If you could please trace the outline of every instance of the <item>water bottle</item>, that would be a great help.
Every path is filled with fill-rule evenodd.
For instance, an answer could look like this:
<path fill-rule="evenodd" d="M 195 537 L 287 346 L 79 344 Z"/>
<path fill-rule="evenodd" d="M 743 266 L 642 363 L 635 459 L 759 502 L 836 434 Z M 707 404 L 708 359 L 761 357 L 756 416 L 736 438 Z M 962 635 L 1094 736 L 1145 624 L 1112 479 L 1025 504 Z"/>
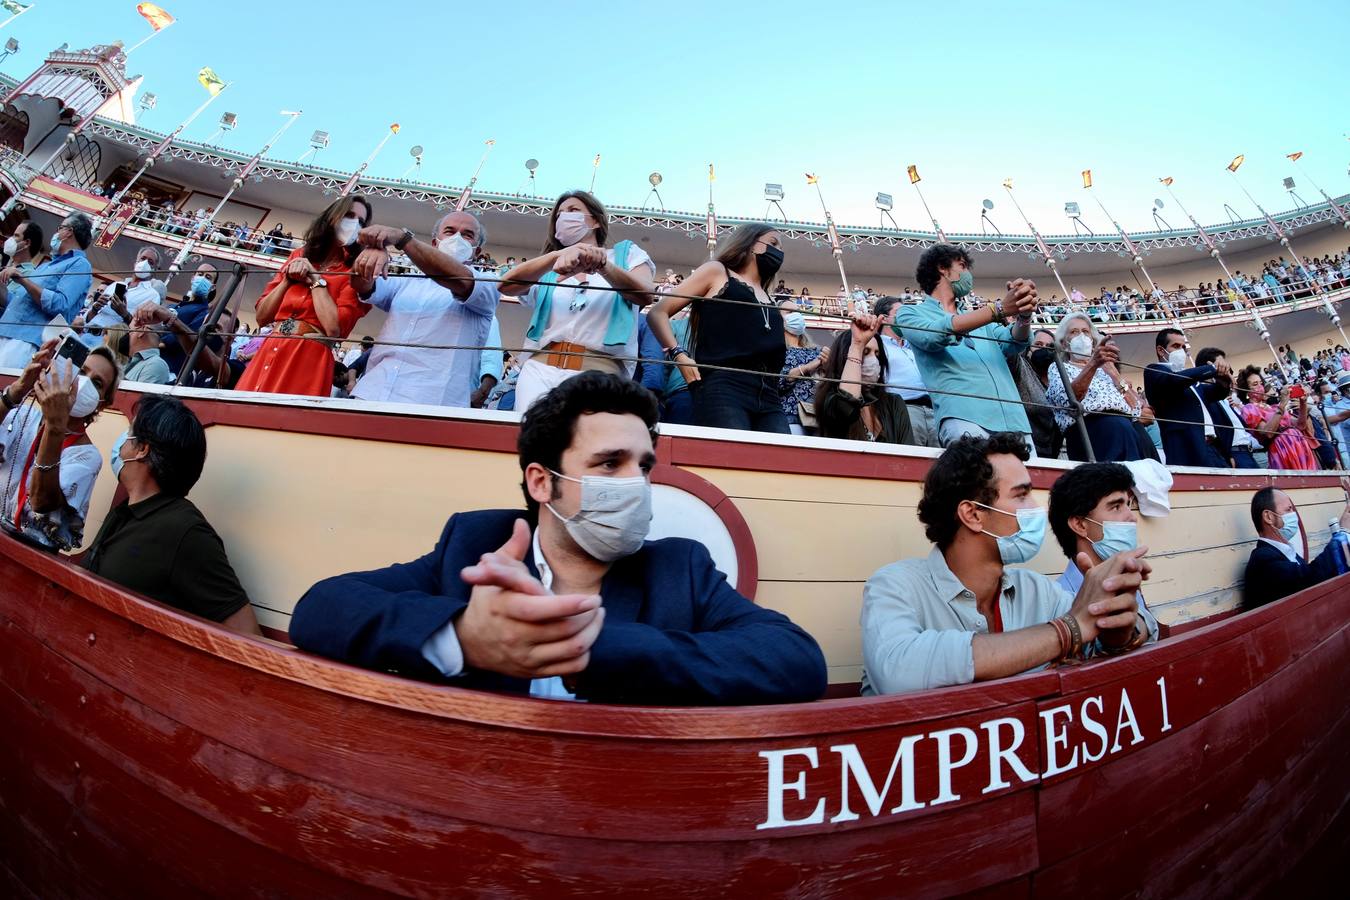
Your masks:
<path fill-rule="evenodd" d="M 1337 575 L 1350 572 L 1350 536 L 1340 526 L 1338 519 L 1331 519 L 1330 524 L 1331 535 L 1330 542 L 1335 548 L 1333 555 Z"/>

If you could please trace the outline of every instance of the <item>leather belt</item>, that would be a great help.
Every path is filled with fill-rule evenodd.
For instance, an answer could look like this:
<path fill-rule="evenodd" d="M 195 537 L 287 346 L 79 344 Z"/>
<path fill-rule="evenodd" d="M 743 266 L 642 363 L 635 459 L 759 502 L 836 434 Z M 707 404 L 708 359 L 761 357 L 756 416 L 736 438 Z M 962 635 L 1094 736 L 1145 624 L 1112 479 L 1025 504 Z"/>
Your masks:
<path fill-rule="evenodd" d="M 915 406 L 932 408 L 932 401 L 930 396 L 924 396 L 912 399 L 902 398 L 907 406 Z"/>
<path fill-rule="evenodd" d="M 590 349 L 582 345 L 565 342 L 552 342 L 540 350 L 541 362 L 550 367 L 573 371 L 581 371 L 587 358 L 584 354 L 590 353 Z"/>
<path fill-rule="evenodd" d="M 295 318 L 289 318 L 282 321 L 276 325 L 274 330 L 283 335 L 301 335 L 318 332 L 319 329 L 302 320 Z"/>

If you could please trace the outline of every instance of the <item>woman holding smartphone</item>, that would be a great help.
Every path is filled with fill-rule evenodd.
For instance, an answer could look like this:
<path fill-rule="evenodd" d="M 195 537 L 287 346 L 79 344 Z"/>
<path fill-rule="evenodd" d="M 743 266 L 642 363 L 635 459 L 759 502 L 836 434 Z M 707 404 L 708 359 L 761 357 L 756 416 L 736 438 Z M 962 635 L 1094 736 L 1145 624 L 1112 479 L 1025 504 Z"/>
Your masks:
<path fill-rule="evenodd" d="M 1068 392 L 1072 390 L 1074 399 L 1082 410 L 1093 453 L 1097 462 L 1122 462 L 1145 458 L 1136 424 L 1143 404 L 1118 371 L 1119 351 L 1113 339 L 1099 333 L 1089 317 L 1082 313 L 1072 313 L 1060 322 L 1056 335 L 1056 346 L 1066 355 L 1064 370 L 1070 380 L 1067 387 L 1061 377 L 1058 367 L 1053 365 L 1048 369 L 1047 401 L 1057 407 L 1054 414 L 1058 425 L 1065 435 L 1068 455 L 1071 460 L 1084 461 L 1088 459 L 1087 449 L 1070 408 Z"/>

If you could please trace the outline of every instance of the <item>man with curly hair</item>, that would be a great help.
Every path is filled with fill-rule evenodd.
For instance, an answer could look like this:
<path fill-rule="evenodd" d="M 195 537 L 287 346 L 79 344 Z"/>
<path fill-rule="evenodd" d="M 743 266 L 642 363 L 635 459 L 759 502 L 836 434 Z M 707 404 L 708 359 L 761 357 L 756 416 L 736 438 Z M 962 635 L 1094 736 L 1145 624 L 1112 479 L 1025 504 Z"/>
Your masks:
<path fill-rule="evenodd" d="M 928 472 L 917 514 L 934 546 L 926 558 L 899 561 L 877 571 L 865 584 L 861 619 L 864 662 L 863 693 L 890 694 L 1005 677 L 1042 667 L 1054 661 L 1133 649 L 1147 641 L 1151 629 L 1141 621 L 1135 594 L 1150 570 L 1144 559 L 1146 547 L 1118 553 L 1093 566 L 1087 554 L 1077 555 L 1084 582 L 1074 597 L 1048 577 L 1015 565 L 1029 562 L 1040 550 L 1046 532 L 1047 512 L 1033 501 L 1025 436 L 1019 433 L 997 432 L 986 438 L 963 437 L 946 450 Z"/>

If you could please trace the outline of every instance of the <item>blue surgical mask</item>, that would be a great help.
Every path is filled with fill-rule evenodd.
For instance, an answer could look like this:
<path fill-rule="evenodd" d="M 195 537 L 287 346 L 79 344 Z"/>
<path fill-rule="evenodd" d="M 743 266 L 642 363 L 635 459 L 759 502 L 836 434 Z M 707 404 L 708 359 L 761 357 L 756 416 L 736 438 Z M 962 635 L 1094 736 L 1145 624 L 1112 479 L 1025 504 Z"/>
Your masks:
<path fill-rule="evenodd" d="M 1016 564 L 1025 563 L 1035 557 L 1040 550 L 1044 540 L 1047 523 L 1047 514 L 1045 509 L 1038 507 L 1018 509 L 1015 514 L 1019 526 L 1017 531 L 1007 537 L 985 532 L 996 539 L 1001 559 L 1004 564 Z M 977 502 L 978 506 L 1009 516 L 1014 514 Z"/>
<path fill-rule="evenodd" d="M 209 279 L 204 276 L 198 275 L 192 279 L 190 289 L 193 296 L 204 297 L 208 295 L 211 288 L 211 283 Z"/>
<path fill-rule="evenodd" d="M 952 283 L 952 288 L 956 298 L 961 298 L 971 293 L 973 289 L 973 274 L 968 270 L 962 272 L 957 281 Z"/>
<path fill-rule="evenodd" d="M 1092 547 L 1099 560 L 1105 560 L 1117 554 L 1135 549 L 1137 545 L 1137 523 L 1131 522 L 1096 522 L 1096 520 L 1087 519 L 1101 526 L 1103 530 L 1103 536 L 1101 540 L 1092 542 Z"/>
<path fill-rule="evenodd" d="M 1296 512 L 1292 511 L 1285 513 L 1282 517 L 1282 524 L 1279 530 L 1281 537 L 1288 542 L 1292 542 L 1299 532 L 1299 520 Z"/>
<path fill-rule="evenodd" d="M 110 465 L 115 478 L 120 480 L 120 473 L 125 462 L 121 455 L 121 451 L 129 437 L 129 431 L 124 430 L 119 436 L 112 447 L 111 454 Z"/>
<path fill-rule="evenodd" d="M 50 249 L 53 254 L 59 253 L 59 250 L 61 242 L 59 234 L 53 234 L 49 242 Z"/>

